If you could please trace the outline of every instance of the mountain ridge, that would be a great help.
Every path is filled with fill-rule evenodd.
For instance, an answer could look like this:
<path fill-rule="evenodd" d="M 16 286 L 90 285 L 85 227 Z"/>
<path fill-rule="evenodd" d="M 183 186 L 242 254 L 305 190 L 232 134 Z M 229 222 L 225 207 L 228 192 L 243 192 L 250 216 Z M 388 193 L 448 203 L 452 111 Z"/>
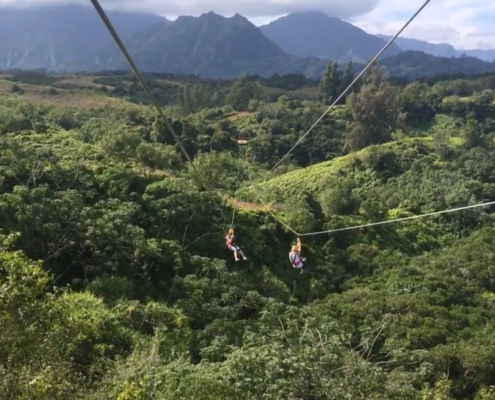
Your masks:
<path fill-rule="evenodd" d="M 421 51 L 435 56 L 446 57 L 460 57 L 464 55 L 478 58 L 484 61 L 495 61 L 495 49 L 473 49 L 469 50 L 457 49 L 452 45 L 447 43 L 431 43 L 426 41 L 415 39 L 402 37 L 398 37 L 395 42 L 401 50 L 408 51 L 406 50 Z M 390 40 L 392 36 L 377 34 L 376 36 L 385 40 Z"/>
<path fill-rule="evenodd" d="M 348 23 L 315 11 L 294 14 L 274 21 L 275 25 L 284 22 L 286 28 L 303 41 L 299 45 L 302 56 L 289 54 L 262 31 L 274 25 L 257 26 L 239 13 L 227 18 L 211 11 L 198 16 L 181 16 L 173 21 L 150 14 L 109 11 L 108 15 L 136 63 L 145 72 L 160 72 L 180 74 L 193 74 L 216 79 L 231 79 L 247 73 L 264 76 L 298 73 L 313 78 L 320 78 L 329 61 L 363 60 L 354 64 L 356 69 L 373 57 L 385 45 L 385 41 Z M 126 61 L 92 8 L 78 5 L 42 7 L 24 10 L 2 8 L 0 15 L 0 36 L 8 39 L 0 41 L 0 69 L 41 69 L 49 71 L 79 72 L 109 70 L 130 70 Z M 495 65 L 472 59 L 461 61 L 429 57 L 425 54 L 404 52 L 394 44 L 391 49 L 393 55 L 383 56 L 379 61 L 392 75 L 410 79 L 435 73 L 474 74 L 494 71 Z M 304 36 L 297 28 L 303 18 L 306 23 Z M 318 26 L 324 34 L 307 36 Z M 340 39 L 328 41 L 328 37 Z M 314 36 L 319 40 L 310 40 Z"/>
<path fill-rule="evenodd" d="M 288 54 L 303 57 L 313 56 L 318 58 L 341 62 L 351 61 L 361 63 L 365 63 L 383 48 L 386 43 L 383 39 L 378 38 L 351 24 L 317 11 L 307 11 L 287 15 L 260 27 L 262 32 Z M 393 56 L 401 52 L 400 48 L 393 43 L 384 54 L 384 56 Z M 346 38 L 345 44 L 342 40 L 331 40 L 339 35 Z"/>
<path fill-rule="evenodd" d="M 134 35 L 127 40 L 126 44 L 137 65 L 145 72 L 191 73 L 213 78 L 234 78 L 243 73 L 272 73 L 283 72 L 284 68 L 289 72 L 300 72 L 308 68 L 316 68 L 320 74 L 327 62 L 314 58 L 299 58 L 285 53 L 246 18 L 238 14 L 227 18 L 209 11 L 197 17 L 189 16 L 182 16 L 170 23 L 158 23 Z M 72 63 L 71 70 L 83 68 L 88 70 L 107 69 L 128 69 L 126 62 L 116 45 L 110 45 L 97 51 L 96 55 Z"/>
<path fill-rule="evenodd" d="M 288 54 L 246 18 L 237 14 L 231 17 L 226 17 L 210 12 L 197 17 L 183 16 L 170 23 L 159 23 L 132 36 L 126 44 L 138 67 L 144 72 L 153 72 L 181 74 L 196 74 L 205 78 L 222 79 L 232 79 L 247 73 L 267 77 L 274 74 L 300 73 L 312 78 L 319 78 L 330 61 L 313 56 L 302 57 Z M 408 79 L 415 79 L 421 76 L 445 73 L 470 75 L 495 71 L 495 65 L 476 59 L 461 60 L 435 57 L 422 52 L 414 51 L 403 52 L 399 49 L 397 54 L 380 58 L 379 63 L 385 66 L 391 75 Z M 74 68 L 92 71 L 103 70 L 130 70 L 116 45 L 100 49 L 95 56 L 72 64 Z M 382 40 L 363 32 L 368 37 L 373 37 L 376 49 L 368 50 L 371 59 L 386 43 Z M 328 17 L 319 13 L 305 13 L 305 17 L 316 17 L 323 21 L 327 21 Z"/>
<path fill-rule="evenodd" d="M 92 8 L 73 4 L 61 6 L 48 6 L 22 9 L 18 9 L 5 7 L 0 10 L 0 68 L 6 69 L 11 68 L 36 69 L 36 68 L 57 69 L 63 68 L 67 60 L 79 58 L 92 53 L 95 47 L 111 43 L 112 39 L 110 35 L 96 13 Z M 109 11 L 108 15 L 112 23 L 123 39 L 143 29 L 148 25 L 161 21 L 168 21 L 164 18 L 152 14 Z"/>

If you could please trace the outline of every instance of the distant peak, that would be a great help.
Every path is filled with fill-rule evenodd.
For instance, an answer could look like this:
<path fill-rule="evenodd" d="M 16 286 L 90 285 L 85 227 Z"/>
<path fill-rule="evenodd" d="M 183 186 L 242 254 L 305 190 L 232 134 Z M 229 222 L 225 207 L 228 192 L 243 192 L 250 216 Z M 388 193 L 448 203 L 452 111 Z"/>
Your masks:
<path fill-rule="evenodd" d="M 292 15 L 298 15 L 315 16 L 324 17 L 328 17 L 330 16 L 321 11 L 317 10 L 304 10 L 306 11 L 301 11 L 292 13 Z"/>
<path fill-rule="evenodd" d="M 217 22 L 230 20 L 236 22 L 240 22 L 247 23 L 251 24 L 247 18 L 237 13 L 230 17 L 226 17 L 216 13 L 212 11 L 209 11 L 211 12 L 201 14 L 198 18 L 198 20 L 212 21 Z"/>
<path fill-rule="evenodd" d="M 341 22 L 345 22 L 340 19 L 336 17 L 331 16 L 321 11 L 315 10 L 305 10 L 307 11 L 302 11 L 291 13 L 283 17 L 279 18 L 279 20 L 295 20 L 304 21 L 307 23 L 315 22 L 316 23 L 322 23 L 335 22 L 333 23 Z"/>
<path fill-rule="evenodd" d="M 197 17 L 187 15 L 184 15 L 177 17 L 178 18 L 174 21 L 182 21 L 194 19 Z"/>
<path fill-rule="evenodd" d="M 250 25 L 252 24 L 247 18 L 238 13 L 237 13 L 230 18 L 237 23 L 241 23 L 246 24 L 246 23 Z"/>
<path fill-rule="evenodd" d="M 204 13 L 198 18 L 211 18 L 224 19 L 224 17 L 212 11 L 207 12 L 209 13 Z"/>
<path fill-rule="evenodd" d="M 310 10 L 302 11 L 300 12 L 302 13 L 310 14 L 323 15 L 328 15 L 323 12 L 315 9 Z"/>

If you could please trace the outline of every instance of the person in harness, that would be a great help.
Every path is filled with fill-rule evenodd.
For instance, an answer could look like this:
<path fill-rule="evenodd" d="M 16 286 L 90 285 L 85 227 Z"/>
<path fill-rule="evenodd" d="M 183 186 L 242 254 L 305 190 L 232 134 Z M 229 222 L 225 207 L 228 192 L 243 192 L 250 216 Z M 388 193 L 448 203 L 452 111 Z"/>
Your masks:
<path fill-rule="evenodd" d="M 242 250 L 234 243 L 234 229 L 230 229 L 227 234 L 225 238 L 226 242 L 226 245 L 229 250 L 234 252 L 235 261 L 239 261 L 239 255 L 241 255 L 245 261 L 247 258 L 244 254 Z"/>
<path fill-rule="evenodd" d="M 299 238 L 297 240 L 297 245 L 293 246 L 292 245 L 291 251 L 289 254 L 289 258 L 292 264 L 295 269 L 299 269 L 301 274 L 305 273 L 305 265 L 306 259 L 300 257 L 301 253 L 301 242 Z"/>

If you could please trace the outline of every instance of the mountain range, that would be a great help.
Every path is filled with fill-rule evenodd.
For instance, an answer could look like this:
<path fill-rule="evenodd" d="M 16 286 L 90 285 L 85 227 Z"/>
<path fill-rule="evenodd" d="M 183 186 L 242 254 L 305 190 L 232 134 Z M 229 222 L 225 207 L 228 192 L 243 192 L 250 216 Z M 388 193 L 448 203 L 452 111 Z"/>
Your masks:
<path fill-rule="evenodd" d="M 27 69 L 44 68 L 50 70 L 58 70 L 63 69 L 68 60 L 74 60 L 91 55 L 102 46 L 113 43 L 110 35 L 96 13 L 92 8 L 75 5 L 67 5 L 58 7 L 25 8 L 21 9 L 11 8 L 0 8 L 0 68 L 4 69 L 13 68 Z M 164 18 L 149 14 L 118 12 L 109 12 L 108 16 L 123 39 L 127 38 L 152 25 L 164 20 Z"/>
<path fill-rule="evenodd" d="M 316 58 L 310 61 L 287 55 L 274 43 L 265 37 L 261 31 L 244 17 L 237 14 L 228 18 L 210 12 L 199 17 L 182 16 L 173 22 L 165 21 L 159 22 L 132 36 L 125 43 L 136 63 L 144 72 L 157 72 L 190 73 L 213 78 L 232 78 L 244 73 L 261 74 L 272 74 L 280 71 L 287 65 L 291 65 L 293 71 L 304 72 L 307 62 L 313 65 L 324 64 Z M 100 70 L 120 70 L 128 68 L 126 61 L 117 47 L 112 44 L 98 50 L 94 55 L 66 66 L 71 69 Z M 297 65 L 300 61 L 301 69 Z"/>
<path fill-rule="evenodd" d="M 320 12 L 311 11 L 292 14 L 280 18 L 260 28 L 264 35 L 275 43 L 286 53 L 301 57 L 312 57 L 341 62 L 353 61 L 359 63 L 365 63 L 383 48 L 385 41 L 337 18 L 330 17 Z M 399 54 L 401 50 L 396 44 L 392 44 L 383 55 L 391 56 Z"/>
<path fill-rule="evenodd" d="M 485 61 L 491 61 L 495 60 L 495 49 L 484 49 L 462 50 L 458 50 L 451 45 L 446 43 L 436 44 L 420 40 L 400 37 L 398 37 L 395 42 L 399 48 L 405 51 L 411 50 L 414 51 L 419 51 L 436 56 L 445 57 L 457 57 L 466 56 L 475 57 Z M 376 36 L 387 41 L 391 39 L 393 36 L 381 35 L 376 35 Z"/>
<path fill-rule="evenodd" d="M 209 12 L 198 17 L 182 16 L 173 21 L 151 14 L 110 11 L 108 15 L 136 63 L 145 72 L 193 73 L 208 78 L 234 78 L 245 73 L 267 76 L 272 74 L 299 73 L 312 77 L 319 77 L 329 61 L 347 62 L 352 60 L 358 67 L 377 53 L 385 44 L 386 37 L 372 35 L 346 22 L 315 11 L 290 14 L 258 28 L 240 14 L 228 18 Z M 68 72 L 110 70 L 128 70 L 127 63 L 96 13 L 92 8 L 76 5 L 21 9 L 0 8 L 0 69 L 42 69 Z M 379 61 L 393 74 L 407 78 L 443 73 L 456 73 L 473 74 L 495 71 L 495 64 L 474 57 L 452 58 L 442 58 L 424 53 L 441 49 L 426 42 L 405 39 L 391 46 Z"/>

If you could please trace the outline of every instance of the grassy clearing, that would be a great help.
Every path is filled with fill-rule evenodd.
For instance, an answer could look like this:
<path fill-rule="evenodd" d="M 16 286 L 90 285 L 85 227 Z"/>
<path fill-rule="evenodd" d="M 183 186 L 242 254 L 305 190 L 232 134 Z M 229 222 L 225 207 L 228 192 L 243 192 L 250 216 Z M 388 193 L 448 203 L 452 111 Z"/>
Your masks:
<path fill-rule="evenodd" d="M 262 86 L 263 91 L 266 96 L 273 95 L 280 95 L 285 93 L 288 91 L 285 89 L 272 87 L 266 86 Z"/>
<path fill-rule="evenodd" d="M 80 89 L 89 88 L 91 89 L 96 88 L 100 88 L 103 86 L 110 90 L 114 88 L 114 86 L 107 85 L 103 85 L 93 82 L 97 79 L 101 77 L 97 76 L 78 76 L 74 75 L 76 76 L 71 76 L 61 79 L 52 86 L 59 88 L 64 88 L 68 89 L 73 88 Z"/>
<path fill-rule="evenodd" d="M 251 112 L 238 112 L 234 114 L 227 117 L 226 119 L 232 122 L 233 121 L 239 120 L 239 119 L 247 117 L 250 117 L 254 114 Z"/>
<path fill-rule="evenodd" d="M 104 106 L 127 107 L 131 106 L 136 107 L 145 107 L 143 106 L 135 105 L 124 100 L 107 96 L 82 89 L 76 90 L 63 89 L 58 87 L 42 86 L 20 83 L 15 83 L 4 80 L 0 80 L 0 94 L 23 102 L 50 106 L 84 108 L 96 108 Z M 23 90 L 23 93 L 12 93 L 12 87 L 14 83 Z"/>
<path fill-rule="evenodd" d="M 316 192 L 320 190 L 322 186 L 322 180 L 329 176 L 336 175 L 354 162 L 358 158 L 361 152 L 333 158 L 332 160 L 317 164 L 310 167 L 299 169 L 271 179 L 265 182 L 259 184 L 259 190 L 266 192 L 276 192 L 283 189 L 296 193 L 297 191 L 308 190 L 311 192 Z"/>
<path fill-rule="evenodd" d="M 433 149 L 434 143 L 434 136 L 427 136 L 419 138 L 406 138 L 400 141 L 392 142 L 378 146 L 372 146 L 364 149 L 358 152 L 335 158 L 306 168 L 302 168 L 270 179 L 270 180 L 255 185 L 256 189 L 259 193 L 269 193 L 274 197 L 279 193 L 285 193 L 289 195 L 293 195 L 306 191 L 310 193 L 317 194 L 326 187 L 326 180 L 332 176 L 343 176 L 360 162 L 364 162 L 371 157 L 373 152 L 378 148 L 382 151 L 399 151 L 396 147 L 405 146 L 410 146 L 416 143 L 429 146 Z M 457 137 L 451 137 L 449 140 L 451 146 L 459 146 L 464 143 L 464 139 Z M 255 186 L 249 186 L 240 190 L 240 193 L 248 194 Z"/>
<path fill-rule="evenodd" d="M 455 96 L 447 96 L 442 99 L 442 103 L 446 103 L 454 101 L 469 102 L 473 100 L 473 96 L 463 96 L 463 97 L 453 95 Z M 495 105 L 495 100 L 493 102 Z"/>
<path fill-rule="evenodd" d="M 299 89 L 295 92 L 300 93 L 304 96 L 310 98 L 315 98 L 318 92 L 319 88 L 317 87 L 307 87 L 309 88 L 305 88 Z"/>
<path fill-rule="evenodd" d="M 418 141 L 422 142 L 426 144 L 432 144 L 433 146 L 434 141 L 434 137 L 432 136 L 424 136 L 426 137 L 414 138 L 407 138 L 403 139 L 403 142 L 408 143 L 413 143 Z M 456 147 L 460 146 L 464 143 L 464 139 L 460 137 L 451 137 L 447 140 L 449 140 L 449 144 L 454 147 Z"/>
<path fill-rule="evenodd" d="M 180 82 L 172 81 L 170 80 L 158 79 L 157 82 L 173 86 L 185 87 L 185 84 L 184 84 Z"/>
<path fill-rule="evenodd" d="M 229 205 L 236 208 L 236 209 L 240 209 L 248 211 L 262 211 L 262 212 L 266 211 L 266 210 L 265 206 L 249 202 L 243 201 L 235 200 L 231 198 L 227 198 L 226 200 Z M 273 211 L 274 209 L 268 205 L 267 207 L 271 210 Z"/>

